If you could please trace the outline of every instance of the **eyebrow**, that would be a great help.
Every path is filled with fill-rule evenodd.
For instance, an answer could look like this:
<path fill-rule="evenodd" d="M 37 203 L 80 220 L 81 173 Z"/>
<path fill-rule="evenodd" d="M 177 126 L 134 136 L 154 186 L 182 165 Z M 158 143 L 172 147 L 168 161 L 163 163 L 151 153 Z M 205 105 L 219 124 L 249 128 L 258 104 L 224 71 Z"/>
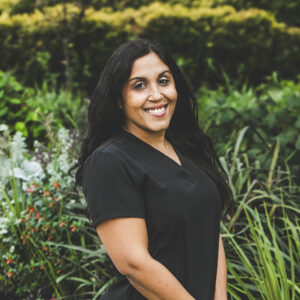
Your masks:
<path fill-rule="evenodd" d="M 141 80 L 146 78 L 144 77 L 134 77 L 128 80 L 128 82 L 129 82 L 136 79 Z M 160 76 L 167 72 L 171 73 L 170 74 L 172 73 L 168 70 L 166 70 L 159 74 L 159 76 Z"/>

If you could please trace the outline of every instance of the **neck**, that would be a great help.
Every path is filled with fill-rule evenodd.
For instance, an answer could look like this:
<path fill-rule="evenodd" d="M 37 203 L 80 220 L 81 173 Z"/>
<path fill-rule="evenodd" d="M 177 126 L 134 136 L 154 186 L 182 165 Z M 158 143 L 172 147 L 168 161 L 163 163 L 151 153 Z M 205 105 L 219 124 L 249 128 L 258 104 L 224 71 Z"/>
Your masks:
<path fill-rule="evenodd" d="M 123 128 L 125 131 L 130 133 L 136 136 L 145 142 L 149 144 L 155 148 L 161 151 L 165 152 L 169 149 L 168 144 L 169 144 L 165 137 L 165 129 L 164 131 L 154 132 L 134 129 L 123 126 Z"/>

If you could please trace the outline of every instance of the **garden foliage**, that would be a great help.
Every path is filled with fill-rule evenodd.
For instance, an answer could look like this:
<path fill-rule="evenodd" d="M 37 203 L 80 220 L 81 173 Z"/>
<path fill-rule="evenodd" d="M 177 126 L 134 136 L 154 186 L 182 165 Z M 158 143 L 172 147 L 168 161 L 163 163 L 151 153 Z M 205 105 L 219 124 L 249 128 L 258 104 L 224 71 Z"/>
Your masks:
<path fill-rule="evenodd" d="M 83 128 L 86 121 L 84 115 L 87 109 L 88 99 L 84 99 L 80 93 L 72 94 L 62 89 L 57 90 L 52 82 L 56 79 L 50 77 L 44 81 L 40 89 L 29 88 L 24 86 L 15 79 L 9 72 L 5 73 L 0 70 L 0 117 L 2 122 L 9 126 L 11 132 L 20 131 L 27 139 L 27 143 L 32 147 L 35 139 L 44 142 L 48 141 L 53 144 L 55 139 L 56 132 L 62 127 L 71 129 L 74 128 L 76 129 Z"/>
<path fill-rule="evenodd" d="M 1 235 L 0 250 L 0 293 L 1 299 L 49 299 L 53 296 L 57 297 L 78 295 L 81 299 L 97 292 L 105 283 L 110 277 L 110 267 L 102 268 L 107 259 L 103 250 L 99 244 L 99 240 L 90 226 L 85 212 L 86 207 L 84 197 L 74 189 L 74 177 L 68 176 L 68 171 L 74 163 L 74 151 L 79 140 L 74 134 L 63 128 L 58 131 L 56 137 L 56 145 L 49 150 L 42 144 L 36 141 L 33 151 L 28 150 L 20 131 L 10 137 L 7 125 L 1 125 L 0 150 L 0 162 L 1 166 L 0 177 L 0 231 Z"/>
<path fill-rule="evenodd" d="M 291 173 L 287 161 L 279 158 L 281 150 L 279 139 L 276 140 L 275 146 L 270 152 L 271 162 L 267 169 L 260 162 L 259 157 L 249 157 L 248 152 L 242 149 L 247 140 L 246 134 L 250 127 L 243 127 L 236 134 L 232 136 L 228 145 L 220 159 L 222 164 L 228 175 L 230 185 L 234 199 L 234 213 L 221 222 L 221 229 L 222 237 L 225 248 L 228 280 L 227 281 L 228 299 L 237 300 L 247 299 L 252 300 L 260 299 L 267 300 L 271 299 L 278 300 L 297 300 L 300 296 L 300 238 L 300 229 L 298 217 L 300 212 L 300 187 L 295 182 L 295 177 Z"/>
<path fill-rule="evenodd" d="M 221 86 L 216 90 L 209 90 L 203 86 L 198 92 L 198 96 L 199 118 L 201 126 L 207 131 L 212 138 L 219 152 L 223 153 L 230 145 L 230 137 L 236 134 L 239 130 L 245 126 L 250 127 L 246 134 L 246 138 L 240 148 L 246 152 L 250 159 L 256 158 L 266 170 L 269 168 L 272 158 L 271 154 L 275 146 L 278 138 L 281 146 L 279 159 L 282 163 L 285 159 L 290 166 L 292 174 L 300 174 L 300 83 L 289 81 L 278 80 L 276 72 L 272 74 L 274 75 L 255 88 L 250 88 L 245 84 L 241 89 L 237 89 L 231 84 L 227 77 L 227 86 Z M 300 185 L 300 178 L 298 175 L 295 179 Z"/>
<path fill-rule="evenodd" d="M 75 136 L 65 129 L 58 130 L 56 145 L 51 151 L 36 141 L 34 151 L 28 150 L 19 131 L 11 138 L 6 126 L 1 124 L 1 151 L 0 160 L 2 167 L 0 176 L 1 202 L 0 232 L 2 238 L 0 244 L 0 295 L 6 299 L 24 299 L 28 298 L 41 299 L 59 298 L 82 299 L 96 299 L 116 279 L 112 275 L 112 265 L 86 215 L 86 205 L 82 193 L 73 189 L 74 179 L 66 173 L 74 161 L 74 146 L 77 142 Z M 219 159 L 227 173 L 234 198 L 234 213 L 226 215 L 221 224 L 221 231 L 225 247 L 228 270 L 228 293 L 233 300 L 254 299 L 296 300 L 300 295 L 299 280 L 300 246 L 299 242 L 300 228 L 297 218 L 300 212 L 299 201 L 299 187 L 295 183 L 287 163 L 279 161 L 280 145 L 278 138 L 274 148 L 271 152 L 272 161 L 267 172 L 256 157 L 250 158 L 242 148 L 248 128 L 244 127 L 231 137 L 229 145 Z"/>
<path fill-rule="evenodd" d="M 300 21 L 299 17 L 300 13 L 300 2 L 297 0 L 271 0 L 273 1 L 265 0 L 212 0 L 214 6 L 223 5 L 233 5 L 236 9 L 240 10 L 244 9 L 253 8 L 253 7 L 263 9 L 272 12 L 278 21 L 283 22 L 289 25 L 300 27 Z"/>
<path fill-rule="evenodd" d="M 97 10 L 91 7 L 84 10 L 84 17 L 80 18 L 81 8 L 74 4 L 58 4 L 28 13 L 11 15 L 3 12 L 0 17 L 0 34 L 2 65 L 2 70 L 14 69 L 15 73 L 27 84 L 40 82 L 46 72 L 38 61 L 37 55 L 41 52 L 49 52 L 48 69 L 52 73 L 58 73 L 60 82 L 65 82 L 66 62 L 70 71 L 69 77 L 82 89 L 90 89 L 94 86 L 104 64 L 111 52 L 119 45 L 128 40 L 140 37 L 159 41 L 168 48 L 178 61 L 193 87 L 196 88 L 205 83 L 212 87 L 216 87 L 218 83 L 223 82 L 222 71 L 226 72 L 230 78 L 244 82 L 247 78 L 250 84 L 258 84 L 266 75 L 270 75 L 275 69 L 281 78 L 295 79 L 299 74 L 300 29 L 277 21 L 273 14 L 264 10 L 254 8 L 237 11 L 233 6 L 209 7 L 186 7 L 179 4 L 173 5 L 155 2 L 147 6 L 143 6 L 138 9 L 128 8 L 121 11 L 114 11 L 108 8 Z M 66 61 L 66 38 L 67 42 L 68 57 Z"/>
<path fill-rule="evenodd" d="M 300 3 L 296 0 L 274 0 L 270 1 L 266 0 L 188 0 L 155 0 L 158 2 L 163 3 L 167 3 L 172 5 L 177 4 L 187 7 L 214 7 L 228 5 L 235 7 L 237 10 L 253 8 L 259 8 L 273 13 L 279 21 L 281 21 L 293 26 L 300 26 L 299 20 L 300 8 Z M 46 0 L 36 3 L 38 2 L 27 0 L 2 0 L 0 7 L 0 11 L 9 12 L 12 16 L 13 14 L 30 13 L 36 8 L 47 5 L 52 6 L 63 2 L 60 0 Z M 95 9 L 100 9 L 106 7 L 108 7 L 113 10 L 123 10 L 127 8 L 133 8 L 137 9 L 143 6 L 149 5 L 154 2 L 151 0 L 80 0 Z M 74 3 L 72 0 L 66 0 L 65 2 Z"/>

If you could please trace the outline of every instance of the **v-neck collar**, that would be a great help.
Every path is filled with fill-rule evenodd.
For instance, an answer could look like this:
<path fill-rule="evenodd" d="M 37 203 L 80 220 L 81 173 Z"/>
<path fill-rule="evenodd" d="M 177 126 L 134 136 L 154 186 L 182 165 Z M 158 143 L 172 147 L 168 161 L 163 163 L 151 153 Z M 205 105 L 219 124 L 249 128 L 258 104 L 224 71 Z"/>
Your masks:
<path fill-rule="evenodd" d="M 183 157 L 176 147 L 173 145 L 172 145 L 178 157 L 181 164 L 181 165 L 167 155 L 162 152 L 149 144 L 130 132 L 123 130 L 120 133 L 128 137 L 132 140 L 136 142 L 145 148 L 159 156 L 171 165 L 176 168 L 182 170 L 184 169 L 184 165 L 185 165 Z"/>

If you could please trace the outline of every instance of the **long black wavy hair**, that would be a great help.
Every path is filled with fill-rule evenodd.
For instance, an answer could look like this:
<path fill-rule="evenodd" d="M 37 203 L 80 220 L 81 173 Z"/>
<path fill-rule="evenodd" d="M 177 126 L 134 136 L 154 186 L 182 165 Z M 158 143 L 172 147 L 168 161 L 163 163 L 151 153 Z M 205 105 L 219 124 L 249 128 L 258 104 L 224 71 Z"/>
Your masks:
<path fill-rule="evenodd" d="M 232 193 L 227 181 L 227 176 L 216 154 L 210 138 L 204 132 L 199 126 L 197 100 L 179 68 L 167 50 L 158 43 L 145 39 L 130 40 L 118 47 L 108 60 L 104 68 L 101 73 L 100 78 L 91 98 L 88 110 L 88 126 L 86 136 L 82 144 L 78 162 L 72 169 L 77 168 L 75 184 L 82 185 L 82 171 L 84 163 L 91 153 L 107 139 L 111 136 L 121 131 L 125 121 L 125 117 L 122 110 L 118 108 L 118 98 L 122 99 L 122 89 L 129 77 L 131 73 L 132 66 L 135 60 L 152 52 L 156 53 L 160 58 L 169 68 L 173 76 L 178 96 L 175 111 L 165 134 L 166 139 L 174 145 L 185 155 L 186 155 L 206 173 L 216 184 L 222 200 L 222 210 L 230 208 L 232 203 Z"/>

